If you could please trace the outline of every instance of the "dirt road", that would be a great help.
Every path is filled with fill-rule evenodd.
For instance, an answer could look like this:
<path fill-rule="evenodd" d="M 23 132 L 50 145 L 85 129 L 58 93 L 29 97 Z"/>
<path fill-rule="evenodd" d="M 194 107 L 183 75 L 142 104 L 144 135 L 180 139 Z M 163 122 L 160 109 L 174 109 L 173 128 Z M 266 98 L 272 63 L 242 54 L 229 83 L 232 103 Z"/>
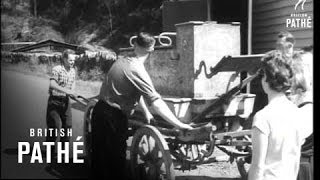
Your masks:
<path fill-rule="evenodd" d="M 34 179 L 43 178 L 88 178 L 88 170 L 84 164 L 75 164 L 71 163 L 63 165 L 59 164 L 58 166 L 52 167 L 45 163 L 30 164 L 30 156 L 26 156 L 23 164 L 18 164 L 17 149 L 18 142 L 26 141 L 32 143 L 37 141 L 41 142 L 46 138 L 42 137 L 30 137 L 29 132 L 30 128 L 46 128 L 45 117 L 48 94 L 48 87 L 49 83 L 48 79 L 5 70 L 1 69 L 1 156 L 1 178 L 30 178 Z M 176 171 L 178 180 L 233 180 L 238 179 L 239 175 L 235 163 L 231 164 L 227 162 L 220 162 L 207 165 L 200 165 L 197 169 L 189 171 Z M 82 136 L 83 128 L 82 124 L 83 118 L 83 112 L 74 108 L 72 111 L 73 119 L 73 134 L 72 141 L 76 140 L 77 136 Z"/>

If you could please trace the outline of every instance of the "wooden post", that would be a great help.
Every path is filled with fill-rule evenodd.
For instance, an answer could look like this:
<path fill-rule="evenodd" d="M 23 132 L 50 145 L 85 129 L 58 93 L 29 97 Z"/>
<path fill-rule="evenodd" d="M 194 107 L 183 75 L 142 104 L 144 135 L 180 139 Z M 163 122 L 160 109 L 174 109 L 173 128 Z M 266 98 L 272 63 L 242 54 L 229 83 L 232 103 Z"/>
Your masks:
<path fill-rule="evenodd" d="M 248 45 L 247 52 L 248 50 L 248 55 L 252 54 L 252 0 L 248 0 Z"/>
<path fill-rule="evenodd" d="M 248 33 L 247 37 L 248 35 L 247 42 L 247 51 L 248 55 L 251 55 L 252 53 L 252 0 L 248 0 Z M 250 93 L 251 89 L 250 87 L 251 85 L 249 82 L 248 85 L 247 84 L 246 89 L 247 93 Z"/>
<path fill-rule="evenodd" d="M 207 0 L 207 21 L 211 21 L 211 0 Z"/>

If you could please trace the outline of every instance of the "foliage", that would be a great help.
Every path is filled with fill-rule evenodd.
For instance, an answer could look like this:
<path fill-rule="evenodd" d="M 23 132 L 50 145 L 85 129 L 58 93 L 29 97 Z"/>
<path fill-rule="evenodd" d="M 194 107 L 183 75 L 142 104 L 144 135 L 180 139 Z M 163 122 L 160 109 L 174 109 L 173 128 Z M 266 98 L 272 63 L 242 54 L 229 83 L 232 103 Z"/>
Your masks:
<path fill-rule="evenodd" d="M 29 8 L 31 14 L 35 15 L 34 10 L 36 5 L 37 18 L 47 19 L 47 25 L 50 26 L 62 34 L 66 40 L 72 40 L 76 42 L 79 36 L 73 37 L 67 37 L 70 36 L 74 36 L 79 31 L 86 34 L 91 37 L 89 33 L 94 33 L 94 35 L 87 43 L 98 44 L 98 45 L 114 49 L 121 47 L 128 46 L 128 38 L 139 31 L 147 31 L 153 34 L 158 34 L 161 30 L 161 9 L 160 9 L 163 0 L 136 0 L 132 1 L 124 0 L 44 0 L 30 0 L 28 10 Z M 9 7 L 8 0 L 4 0 L 8 4 L 4 7 Z M 3 8 L 7 10 L 11 8 Z M 41 23 L 38 27 L 42 27 Z M 12 1 L 10 5 L 14 4 Z M 32 21 L 36 21 L 34 18 Z"/>
<path fill-rule="evenodd" d="M 1 58 L 3 63 L 19 65 L 22 65 L 30 71 L 50 75 L 51 71 L 54 66 L 61 64 L 61 56 L 57 55 L 51 56 L 53 55 L 40 54 L 18 53 L 5 52 L 1 52 Z M 77 70 L 77 79 L 87 81 L 101 81 L 103 78 L 103 74 L 109 70 L 115 59 L 114 55 L 99 54 L 92 57 L 85 55 L 78 58 L 75 62 L 75 67 Z"/>

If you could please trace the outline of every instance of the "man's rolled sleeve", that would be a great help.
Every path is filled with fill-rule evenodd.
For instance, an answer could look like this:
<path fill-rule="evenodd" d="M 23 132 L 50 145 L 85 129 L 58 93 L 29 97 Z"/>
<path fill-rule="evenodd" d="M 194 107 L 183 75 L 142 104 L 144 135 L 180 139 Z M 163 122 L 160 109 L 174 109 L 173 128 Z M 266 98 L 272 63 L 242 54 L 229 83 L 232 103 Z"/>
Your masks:
<path fill-rule="evenodd" d="M 156 100 L 161 98 L 160 94 L 156 91 L 154 87 L 150 77 L 146 71 L 137 71 L 139 72 L 135 72 L 125 73 L 126 76 L 133 85 L 134 85 L 144 98 L 146 102 L 149 106 Z"/>

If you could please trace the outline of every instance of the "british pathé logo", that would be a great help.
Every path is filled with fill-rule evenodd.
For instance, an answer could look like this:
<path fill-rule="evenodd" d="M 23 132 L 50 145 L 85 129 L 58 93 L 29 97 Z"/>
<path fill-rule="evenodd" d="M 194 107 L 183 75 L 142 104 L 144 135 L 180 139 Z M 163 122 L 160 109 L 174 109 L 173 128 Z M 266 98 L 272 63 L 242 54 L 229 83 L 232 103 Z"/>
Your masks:
<path fill-rule="evenodd" d="M 289 28 L 312 28 L 312 19 L 311 15 L 305 12 L 305 4 L 307 0 L 297 0 L 297 1 L 294 7 L 294 12 L 290 14 L 290 18 L 287 18 L 286 21 L 286 27 Z"/>

